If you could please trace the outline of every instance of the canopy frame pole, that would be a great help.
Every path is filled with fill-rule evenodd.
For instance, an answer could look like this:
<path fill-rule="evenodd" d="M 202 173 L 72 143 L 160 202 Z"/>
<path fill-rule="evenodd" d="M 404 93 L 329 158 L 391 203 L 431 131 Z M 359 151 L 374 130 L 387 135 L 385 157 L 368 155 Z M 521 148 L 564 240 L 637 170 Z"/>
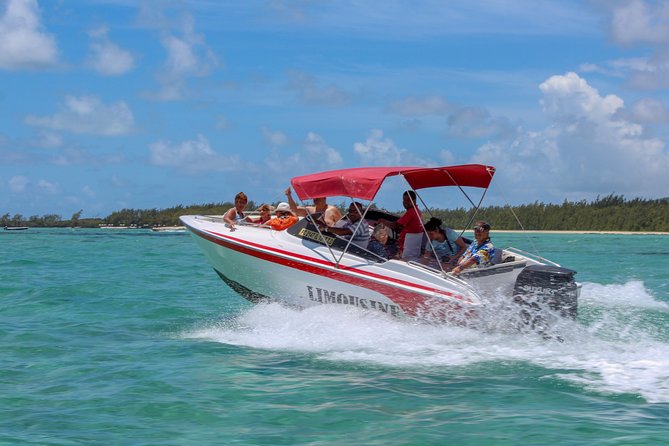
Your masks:
<path fill-rule="evenodd" d="M 354 232 L 348 240 L 348 242 L 340 257 L 336 260 L 336 267 L 339 268 L 340 263 L 352 243 L 353 236 L 361 224 L 367 224 L 365 217 L 369 209 L 371 208 L 372 202 L 370 201 L 368 205 L 364 210 L 358 223 L 355 228 Z M 351 199 L 352 203 L 356 203 L 354 197 L 348 197 Z M 347 212 L 346 219 L 347 217 L 348 213 Z M 365 249 L 367 248 L 362 248 Z M 357 209 L 357 205 L 356 206 Z"/>
<path fill-rule="evenodd" d="M 432 244 L 424 224 L 421 217 L 421 226 L 423 230 L 424 235 L 427 237 L 427 241 L 442 274 L 446 274 L 440 261 Z M 403 174 L 399 174 L 408 186 L 408 190 L 413 191 L 430 216 L 434 218 L 434 216 L 420 195 L 411 185 Z M 412 198 L 410 194 L 408 194 L 409 199 L 415 208 L 420 211 L 420 210 Z M 454 179 L 451 177 L 452 181 Z"/>
<path fill-rule="evenodd" d="M 304 206 L 304 202 L 302 200 L 296 192 L 297 197 L 300 203 L 307 213 L 307 217 L 313 222 L 315 227 L 321 238 L 325 246 L 327 246 L 333 259 L 338 267 L 339 263 L 335 254 L 331 247 L 328 243 L 324 235 L 321 231 L 319 225 L 315 224 L 315 221 L 312 216 L 313 214 L 309 211 L 307 206 Z"/>
<path fill-rule="evenodd" d="M 487 193 L 489 186 L 485 188 L 483 193 L 477 205 L 472 201 L 468 195 L 462 188 L 455 180 L 447 169 L 445 171 L 453 183 L 453 184 L 457 186 L 474 208 L 474 212 L 463 227 L 461 232 L 459 236 L 462 237 L 465 231 L 471 224 L 479 210 L 482 203 Z M 488 172 L 492 179 L 492 174 L 488 171 Z"/>

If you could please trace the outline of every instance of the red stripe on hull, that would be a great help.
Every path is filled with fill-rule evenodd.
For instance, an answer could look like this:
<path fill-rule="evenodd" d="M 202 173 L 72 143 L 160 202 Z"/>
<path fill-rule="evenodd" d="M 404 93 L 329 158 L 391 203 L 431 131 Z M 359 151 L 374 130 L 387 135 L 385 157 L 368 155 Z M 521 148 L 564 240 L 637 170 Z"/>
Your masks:
<path fill-rule="evenodd" d="M 214 233 L 218 236 L 232 239 L 241 244 L 234 243 L 194 228 L 190 228 L 195 234 L 204 239 L 228 249 L 263 260 L 316 275 L 362 287 L 382 294 L 400 306 L 404 312 L 411 316 L 422 316 L 428 313 L 441 319 L 448 313 L 454 311 L 461 312 L 465 309 L 458 303 L 446 301 L 435 297 L 400 289 L 396 287 L 319 266 L 306 264 L 299 261 L 251 248 L 248 245 L 276 252 L 293 258 L 297 258 L 331 267 L 335 267 L 334 263 L 268 247 Z M 355 270 L 356 273 L 387 281 L 394 282 L 400 285 L 409 286 L 463 300 L 462 296 L 392 278 L 388 278 L 377 274 L 348 267 L 339 267 L 343 270 Z"/>

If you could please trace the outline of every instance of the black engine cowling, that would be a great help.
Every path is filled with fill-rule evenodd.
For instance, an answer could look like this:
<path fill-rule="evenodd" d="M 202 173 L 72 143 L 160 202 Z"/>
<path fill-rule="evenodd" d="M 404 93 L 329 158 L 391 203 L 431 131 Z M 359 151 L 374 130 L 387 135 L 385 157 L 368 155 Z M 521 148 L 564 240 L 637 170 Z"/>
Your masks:
<path fill-rule="evenodd" d="M 576 318 L 577 314 L 577 285 L 574 278 L 576 272 L 566 268 L 548 265 L 531 265 L 522 270 L 517 278 L 514 288 L 514 302 L 525 306 L 529 306 L 537 312 L 547 308 L 563 317 Z"/>

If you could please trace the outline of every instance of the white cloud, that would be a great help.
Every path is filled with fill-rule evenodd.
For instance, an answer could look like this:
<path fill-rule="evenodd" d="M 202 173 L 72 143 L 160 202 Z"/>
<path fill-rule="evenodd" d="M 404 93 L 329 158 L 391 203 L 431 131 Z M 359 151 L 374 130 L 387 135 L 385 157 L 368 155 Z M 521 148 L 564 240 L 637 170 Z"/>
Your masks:
<path fill-rule="evenodd" d="M 91 39 L 89 46 L 90 53 L 86 64 L 104 76 L 113 76 L 125 74 L 133 68 L 134 64 L 134 59 L 131 53 L 121 48 L 117 45 L 109 40 L 108 35 L 108 30 L 105 26 L 89 31 L 89 36 Z"/>
<path fill-rule="evenodd" d="M 217 57 L 206 43 L 204 36 L 196 32 L 194 21 L 190 15 L 183 19 L 180 35 L 168 31 L 161 37 L 161 43 L 167 51 L 167 58 L 164 69 L 157 77 L 161 87 L 160 91 L 147 93 L 148 97 L 158 100 L 172 101 L 181 99 L 187 95 L 186 80 L 190 77 L 201 77 L 209 75 L 212 69 L 219 65 Z"/>
<path fill-rule="evenodd" d="M 409 117 L 421 117 L 446 116 L 447 129 L 446 133 L 450 136 L 458 138 L 511 138 L 516 135 L 514 126 L 505 117 L 492 117 L 488 111 L 479 107 L 462 106 L 448 101 L 439 96 L 429 96 L 421 98 L 411 96 L 393 103 L 387 108 L 390 112 Z M 402 127 L 413 132 L 420 126 L 421 122 L 416 120 L 402 122 Z"/>
<path fill-rule="evenodd" d="M 230 129 L 230 123 L 226 116 L 221 115 L 216 118 L 216 128 L 223 130 L 227 130 Z"/>
<path fill-rule="evenodd" d="M 262 127 L 261 130 L 263 138 L 265 142 L 274 147 L 282 146 L 289 143 L 289 139 L 285 133 L 278 131 L 272 130 L 266 127 Z"/>
<path fill-rule="evenodd" d="M 128 183 L 123 179 L 115 175 L 112 175 L 109 180 L 110 183 L 113 187 L 118 188 L 123 188 L 127 187 Z"/>
<path fill-rule="evenodd" d="M 643 0 L 634 0 L 626 2 L 612 3 L 614 8 L 612 12 L 611 25 L 613 37 L 620 43 L 624 44 L 647 43 L 655 43 L 666 44 L 669 39 L 669 5 L 665 2 L 647 2 Z"/>
<path fill-rule="evenodd" d="M 52 116 L 42 117 L 31 115 L 26 117 L 25 122 L 30 125 L 57 130 L 67 131 L 75 133 L 83 133 L 110 136 L 124 135 L 133 131 L 134 119 L 132 112 L 126 103 L 121 101 L 108 105 L 103 104 L 97 97 L 91 96 L 77 97 L 73 96 L 66 96 L 64 104 L 60 106 L 60 110 Z"/>
<path fill-rule="evenodd" d="M 617 43 L 626 47 L 638 46 L 643 47 L 650 56 L 627 59 L 620 59 L 600 64 L 587 63 L 582 66 L 588 72 L 596 71 L 611 76 L 624 76 L 628 77 L 630 85 L 636 88 L 653 90 L 669 88 L 669 2 L 663 1 L 630 0 L 632 1 L 604 1 L 595 3 L 608 20 L 611 38 Z"/>
<path fill-rule="evenodd" d="M 354 144 L 354 151 L 362 165 L 373 165 L 377 166 L 388 165 L 422 165 L 429 164 L 424 160 L 418 158 L 409 150 L 398 147 L 392 139 L 384 137 L 383 131 L 378 129 L 372 129 L 364 143 L 359 142 Z"/>
<path fill-rule="evenodd" d="M 351 102 L 351 96 L 347 93 L 335 85 L 321 85 L 317 79 L 313 76 L 305 73 L 293 71 L 289 75 L 288 89 L 296 92 L 300 100 L 307 105 L 345 105 Z"/>
<path fill-rule="evenodd" d="M 82 188 L 82 192 L 87 196 L 91 198 L 94 198 L 96 195 L 95 191 L 88 185 L 86 185 Z"/>
<path fill-rule="evenodd" d="M 526 200 L 539 188 L 553 200 L 562 200 L 567 196 L 582 199 L 585 195 L 594 196 L 615 192 L 630 196 L 659 196 L 669 189 L 669 151 L 663 141 L 648 135 L 643 126 L 624 118 L 627 112 L 621 99 L 614 95 L 602 96 L 583 79 L 573 73 L 557 76 L 552 76 L 539 86 L 544 95 L 541 101 L 551 125 L 541 132 L 526 132 L 509 143 L 491 142 L 479 148 L 473 160 L 498 166 L 497 179 L 513 190 Z"/>
<path fill-rule="evenodd" d="M 575 73 L 570 72 L 563 75 L 557 75 L 551 77 L 539 86 L 544 95 L 540 102 L 545 112 L 555 120 L 585 118 L 597 120 L 601 120 L 611 116 L 623 105 L 623 100 L 613 94 L 602 98 L 597 91 Z"/>
<path fill-rule="evenodd" d="M 392 103 L 389 108 L 392 112 L 407 116 L 440 115 L 444 115 L 449 113 L 458 108 L 439 96 L 429 96 L 422 98 L 417 98 L 412 96 L 396 102 Z"/>
<path fill-rule="evenodd" d="M 124 157 L 121 153 L 109 154 L 103 154 L 99 155 L 77 146 L 66 146 L 51 158 L 50 163 L 61 166 L 81 165 L 96 166 L 101 166 L 113 164 L 117 164 L 124 161 Z"/>
<path fill-rule="evenodd" d="M 461 107 L 452 113 L 447 119 L 449 136 L 469 138 L 487 138 L 491 137 L 502 138 L 510 138 L 515 136 L 515 129 L 507 119 L 502 117 L 492 117 L 487 110 L 477 107 Z"/>
<path fill-rule="evenodd" d="M 50 195 L 52 195 L 56 194 L 60 192 L 60 187 L 58 184 L 52 183 L 43 179 L 40 179 L 37 183 L 36 185 L 37 189 Z"/>
<path fill-rule="evenodd" d="M 62 147 L 64 143 L 61 135 L 60 134 L 48 131 L 38 132 L 31 144 L 37 147 L 52 149 Z"/>
<path fill-rule="evenodd" d="M 622 119 L 627 119 L 635 122 L 652 124 L 653 123 L 669 123 L 669 109 L 659 100 L 652 98 L 644 98 L 637 101 L 627 110 L 623 110 L 617 115 Z"/>
<path fill-rule="evenodd" d="M 420 0 L 411 1 L 409 8 L 406 2 L 394 0 L 384 1 L 382 9 L 377 3 L 354 0 L 341 0 L 334 2 L 317 2 L 310 0 L 271 0 L 261 17 L 265 26 L 277 26 L 282 24 L 281 19 L 291 28 L 303 24 L 322 33 L 333 32 L 355 36 L 388 38 L 389 33 L 396 39 L 413 39 L 422 37 L 447 38 L 457 34 L 469 36 L 477 33 L 525 35 L 580 35 L 591 33 L 597 22 L 595 17 L 583 8 L 579 2 L 531 1 L 487 1 L 481 6 L 480 2 Z M 249 2 L 237 2 L 241 5 Z"/>
<path fill-rule="evenodd" d="M 451 165 L 455 163 L 456 158 L 454 154 L 449 150 L 441 150 L 439 153 L 439 160 L 442 165 Z"/>
<path fill-rule="evenodd" d="M 321 136 L 313 132 L 309 132 L 306 139 L 304 146 L 305 151 L 309 154 L 312 159 L 317 160 L 321 160 L 321 164 L 330 168 L 340 167 L 343 163 L 342 155 L 335 149 L 329 146 Z"/>
<path fill-rule="evenodd" d="M 270 153 L 264 162 L 268 170 L 282 176 L 288 174 L 293 175 L 324 170 L 329 170 L 341 167 L 343 163 L 343 159 L 339 151 L 329 146 L 325 140 L 319 135 L 313 132 L 309 132 L 304 140 L 301 148 L 297 151 L 293 153 L 286 153 L 285 149 L 280 150 L 276 145 L 270 149 Z M 285 183 L 288 179 L 281 178 L 281 181 Z"/>
<path fill-rule="evenodd" d="M 192 175 L 205 171 L 233 171 L 241 168 L 241 164 L 238 156 L 228 157 L 220 155 L 212 149 L 208 140 L 203 135 L 198 135 L 196 140 L 189 140 L 176 144 L 164 141 L 158 141 L 153 143 L 149 146 L 150 158 L 150 162 L 156 166 L 171 167 L 186 174 Z"/>
<path fill-rule="evenodd" d="M 11 191 L 15 193 L 20 193 L 25 191 L 27 186 L 30 182 L 28 178 L 19 174 L 18 176 L 14 176 L 8 180 L 8 183 Z"/>
<path fill-rule="evenodd" d="M 55 64 L 57 60 L 58 52 L 55 39 L 49 34 L 43 31 L 40 19 L 40 11 L 36 0 L 9 0 L 3 15 L 0 19 L 0 69 L 14 70 L 42 68 Z"/>

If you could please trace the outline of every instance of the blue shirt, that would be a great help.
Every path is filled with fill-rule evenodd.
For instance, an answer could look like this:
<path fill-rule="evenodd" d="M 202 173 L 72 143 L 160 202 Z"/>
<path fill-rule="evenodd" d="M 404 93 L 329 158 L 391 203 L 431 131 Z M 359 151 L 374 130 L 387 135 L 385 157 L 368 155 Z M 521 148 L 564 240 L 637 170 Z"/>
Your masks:
<path fill-rule="evenodd" d="M 372 238 L 367 247 L 369 251 L 385 259 L 389 259 L 389 254 L 386 246 L 381 243 L 376 239 Z"/>
<path fill-rule="evenodd" d="M 489 238 L 479 246 L 476 240 L 469 246 L 463 255 L 460 264 L 471 258 L 474 258 L 479 267 L 483 267 L 492 266 L 492 262 L 495 252 L 495 248 Z"/>
<path fill-rule="evenodd" d="M 445 257 L 451 257 L 456 254 L 459 248 L 456 242 L 459 236 L 455 231 L 450 228 L 446 228 L 445 230 L 441 230 L 445 237 L 443 243 L 436 240 L 432 240 L 431 243 L 439 259 L 443 259 Z"/>

